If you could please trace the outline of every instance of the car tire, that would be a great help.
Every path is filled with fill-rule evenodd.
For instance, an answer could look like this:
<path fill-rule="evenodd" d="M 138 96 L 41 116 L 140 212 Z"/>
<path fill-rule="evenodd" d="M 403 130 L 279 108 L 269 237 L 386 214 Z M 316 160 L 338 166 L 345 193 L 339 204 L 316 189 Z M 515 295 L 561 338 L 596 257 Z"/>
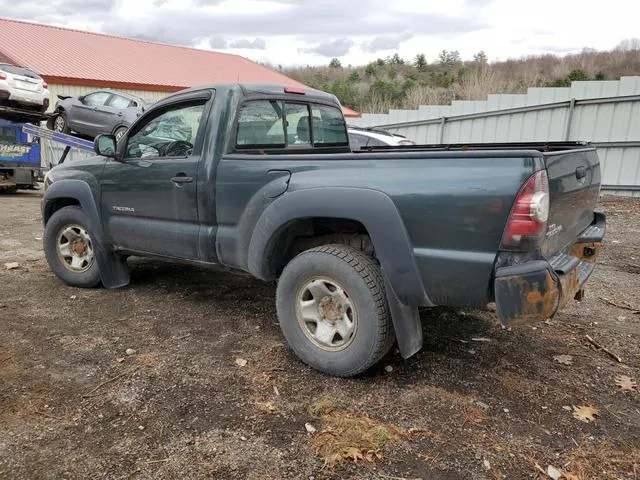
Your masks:
<path fill-rule="evenodd" d="M 66 114 L 62 111 L 58 112 L 53 120 L 53 130 L 57 132 L 67 134 L 72 133 L 68 126 Z"/>
<path fill-rule="evenodd" d="M 69 285 L 84 288 L 93 288 L 98 286 L 101 282 L 98 264 L 88 230 L 86 216 L 79 206 L 67 206 L 55 211 L 46 224 L 43 237 L 43 246 L 46 260 L 56 276 Z"/>
<path fill-rule="evenodd" d="M 290 347 L 303 362 L 320 371 L 334 376 L 351 377 L 366 371 L 388 353 L 395 340 L 381 269 L 373 258 L 351 247 L 339 244 L 331 244 L 307 250 L 299 254 L 286 265 L 278 281 L 276 293 L 276 304 L 280 327 Z"/>
<path fill-rule="evenodd" d="M 113 133 L 116 139 L 116 142 L 120 140 L 120 139 L 126 132 L 128 128 L 129 127 L 124 126 L 120 126 L 115 129 Z"/>

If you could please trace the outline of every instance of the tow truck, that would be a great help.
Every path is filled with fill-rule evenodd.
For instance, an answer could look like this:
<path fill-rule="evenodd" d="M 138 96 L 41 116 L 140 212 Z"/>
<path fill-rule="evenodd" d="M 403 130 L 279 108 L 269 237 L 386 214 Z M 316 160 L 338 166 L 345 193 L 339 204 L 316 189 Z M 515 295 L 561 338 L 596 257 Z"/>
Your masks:
<path fill-rule="evenodd" d="M 73 148 L 93 152 L 93 142 L 57 132 L 38 125 L 48 120 L 49 114 L 5 106 L 0 106 L 0 190 L 14 192 L 20 189 L 39 189 L 38 180 L 43 180 L 44 172 L 53 166 L 42 167 L 42 138 L 65 146 L 61 157 L 56 164 L 63 163 L 69 152 Z"/>

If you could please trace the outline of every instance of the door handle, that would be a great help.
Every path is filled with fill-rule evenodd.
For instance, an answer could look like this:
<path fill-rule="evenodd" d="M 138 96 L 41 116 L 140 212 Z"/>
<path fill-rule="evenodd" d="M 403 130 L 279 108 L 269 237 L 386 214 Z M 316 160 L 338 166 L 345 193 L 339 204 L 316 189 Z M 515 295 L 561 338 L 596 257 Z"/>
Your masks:
<path fill-rule="evenodd" d="M 177 184 L 186 183 L 190 183 L 193 181 L 193 177 L 187 176 L 184 174 L 178 174 L 178 175 L 172 178 L 171 181 Z"/>
<path fill-rule="evenodd" d="M 580 166 L 576 168 L 575 174 L 577 179 L 581 179 L 585 177 L 586 177 L 587 173 L 586 169 L 584 166 Z"/>

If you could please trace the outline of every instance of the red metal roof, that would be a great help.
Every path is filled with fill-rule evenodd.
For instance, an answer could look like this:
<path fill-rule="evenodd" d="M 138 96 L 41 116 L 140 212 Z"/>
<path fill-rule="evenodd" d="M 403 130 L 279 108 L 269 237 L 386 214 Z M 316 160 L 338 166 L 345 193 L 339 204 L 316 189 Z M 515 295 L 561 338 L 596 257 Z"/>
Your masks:
<path fill-rule="evenodd" d="M 0 59 L 33 69 L 51 83 L 172 92 L 193 86 L 215 83 L 266 83 L 302 86 L 302 84 L 282 74 L 237 55 L 209 51 L 185 47 L 155 43 L 70 29 L 0 18 Z M 345 107 L 345 116 L 351 117 L 361 115 Z"/>

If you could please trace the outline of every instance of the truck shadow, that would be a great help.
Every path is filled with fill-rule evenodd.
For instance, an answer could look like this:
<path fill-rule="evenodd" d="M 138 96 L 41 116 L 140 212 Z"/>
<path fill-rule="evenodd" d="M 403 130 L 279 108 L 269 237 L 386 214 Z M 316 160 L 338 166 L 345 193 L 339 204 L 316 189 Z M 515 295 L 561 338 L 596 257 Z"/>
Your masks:
<path fill-rule="evenodd" d="M 386 375 L 385 366 L 391 365 L 397 382 L 410 384 L 428 376 L 454 375 L 459 382 L 474 382 L 489 370 L 506 366 L 516 366 L 522 375 L 535 376 L 538 372 L 536 357 L 540 355 L 541 346 L 527 333 L 506 331 L 500 328 L 493 313 L 485 311 L 463 311 L 441 307 L 420 309 L 423 333 L 423 348 L 409 359 L 402 359 L 396 346 L 376 367 L 358 377 L 366 382 Z M 246 275 L 188 265 L 173 264 L 161 261 L 131 257 L 128 261 L 131 268 L 131 288 L 150 294 L 169 295 L 184 303 L 185 311 L 197 312 L 205 309 L 223 312 L 238 311 L 255 325 L 260 325 L 262 335 L 267 334 L 271 342 L 282 341 L 275 309 L 275 285 L 258 280 Z M 299 362 L 290 351 L 285 362 Z M 554 348 L 553 344 L 547 344 L 545 349 Z"/>

